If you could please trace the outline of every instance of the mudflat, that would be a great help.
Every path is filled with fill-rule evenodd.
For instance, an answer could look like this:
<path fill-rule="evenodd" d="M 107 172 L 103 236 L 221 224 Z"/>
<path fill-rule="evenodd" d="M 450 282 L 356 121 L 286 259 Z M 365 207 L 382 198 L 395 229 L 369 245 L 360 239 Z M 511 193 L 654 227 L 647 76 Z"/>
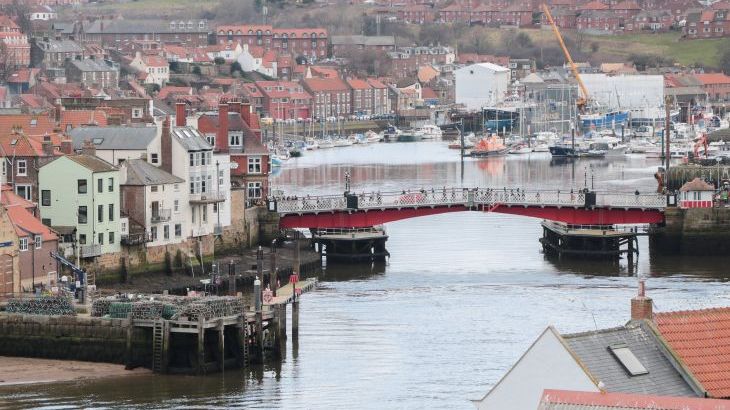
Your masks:
<path fill-rule="evenodd" d="M 151 374 L 149 370 L 141 368 L 130 370 L 125 370 L 124 365 L 104 363 L 46 359 L 0 356 L 0 386 L 73 381 L 89 379 L 97 379 L 105 377 L 118 377 Z"/>

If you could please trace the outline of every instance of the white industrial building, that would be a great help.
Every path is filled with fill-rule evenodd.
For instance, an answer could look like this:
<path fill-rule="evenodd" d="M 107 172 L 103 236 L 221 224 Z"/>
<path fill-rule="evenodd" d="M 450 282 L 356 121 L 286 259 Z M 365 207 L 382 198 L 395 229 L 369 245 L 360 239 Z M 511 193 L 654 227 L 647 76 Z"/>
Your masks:
<path fill-rule="evenodd" d="M 480 63 L 467 66 L 454 71 L 455 79 L 455 103 L 462 104 L 469 110 L 477 110 L 487 106 L 493 106 L 504 100 L 507 94 L 510 83 L 510 69 L 491 63 Z"/>
<path fill-rule="evenodd" d="M 623 75 L 611 76 L 604 74 L 583 74 L 581 77 L 587 89 L 591 100 L 608 109 L 619 109 L 626 110 L 651 108 L 663 106 L 664 96 L 664 79 L 662 75 Z"/>

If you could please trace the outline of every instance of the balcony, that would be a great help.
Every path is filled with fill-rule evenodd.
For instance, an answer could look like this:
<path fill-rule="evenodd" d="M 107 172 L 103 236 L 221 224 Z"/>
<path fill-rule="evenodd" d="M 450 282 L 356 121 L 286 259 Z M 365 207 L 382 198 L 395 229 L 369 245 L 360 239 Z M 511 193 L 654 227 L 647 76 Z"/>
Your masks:
<path fill-rule="evenodd" d="M 101 245 L 97 244 L 93 245 L 84 245 L 80 247 L 80 257 L 83 258 L 87 258 L 99 256 L 101 255 Z"/>
<path fill-rule="evenodd" d="M 227 198 L 227 193 L 223 191 L 213 192 L 193 194 L 189 194 L 189 202 L 192 204 L 207 204 L 224 202 Z"/>
<path fill-rule="evenodd" d="M 193 227 L 191 236 L 193 237 L 197 237 L 206 236 L 212 233 L 210 227 L 208 226 L 201 226 L 199 227 Z"/>
<path fill-rule="evenodd" d="M 121 244 L 125 246 L 132 246 L 141 245 L 151 241 L 149 235 L 142 233 L 134 233 L 126 235 L 122 235 L 121 240 Z"/>
<path fill-rule="evenodd" d="M 170 221 L 172 212 L 171 209 L 158 209 L 155 211 L 153 207 L 153 210 L 151 218 L 151 222 L 153 223 L 166 222 Z"/>

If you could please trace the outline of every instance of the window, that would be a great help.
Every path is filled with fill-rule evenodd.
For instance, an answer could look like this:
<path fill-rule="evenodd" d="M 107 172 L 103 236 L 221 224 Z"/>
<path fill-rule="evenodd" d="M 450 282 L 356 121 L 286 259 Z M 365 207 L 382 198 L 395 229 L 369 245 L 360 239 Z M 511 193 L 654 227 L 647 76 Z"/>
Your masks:
<path fill-rule="evenodd" d="M 192 223 L 195 223 L 196 221 L 196 207 L 192 207 L 191 209 L 192 213 Z"/>
<path fill-rule="evenodd" d="M 26 160 L 22 159 L 18 160 L 17 161 L 17 168 L 16 175 L 19 176 L 26 176 L 27 174 L 27 164 Z"/>
<path fill-rule="evenodd" d="M 15 191 L 17 195 L 27 200 L 31 200 L 32 192 L 32 186 L 30 185 L 16 185 L 15 187 Z"/>
<path fill-rule="evenodd" d="M 258 199 L 262 197 L 262 193 L 261 184 L 260 182 L 249 182 L 247 188 L 247 194 L 248 198 L 254 199 Z"/>
<path fill-rule="evenodd" d="M 98 243 L 99 245 L 103 245 L 104 243 L 104 234 L 102 233 L 98 233 Z"/>
<path fill-rule="evenodd" d="M 101 178 L 100 177 L 97 181 L 97 192 L 99 193 L 103 193 L 103 179 Z"/>
<path fill-rule="evenodd" d="M 175 224 L 175 228 L 174 226 L 175 232 L 175 237 L 181 237 L 182 233 L 182 229 L 181 224 Z"/>
<path fill-rule="evenodd" d="M 175 192 L 179 192 L 179 184 L 177 183 L 175 184 L 174 185 L 174 190 Z"/>
<path fill-rule="evenodd" d="M 215 146 L 215 135 L 209 135 L 211 134 L 205 136 L 206 140 L 211 146 Z"/>
<path fill-rule="evenodd" d="M 108 235 L 108 243 L 110 244 L 114 244 L 115 240 L 115 233 L 113 232 L 109 232 Z"/>
<path fill-rule="evenodd" d="M 156 153 L 152 153 L 151 156 L 151 161 L 153 164 L 157 164 L 158 162 L 158 154 Z"/>
<path fill-rule="evenodd" d="M 20 238 L 19 245 L 19 250 L 22 251 L 27 251 L 28 249 L 28 238 L 26 237 L 22 237 L 24 238 Z"/>
<path fill-rule="evenodd" d="M 193 166 L 195 165 L 194 161 L 195 157 L 195 154 L 193 153 L 189 153 L 189 166 Z"/>
<path fill-rule="evenodd" d="M 175 199 L 174 202 L 173 208 L 175 213 L 179 213 L 179 200 Z"/>
<path fill-rule="evenodd" d="M 114 204 L 109 204 L 108 207 L 108 220 L 110 221 L 114 221 L 115 219 Z"/>
<path fill-rule="evenodd" d="M 104 206 L 100 204 L 100 205 L 97 206 L 97 221 L 100 223 L 104 221 Z"/>
<path fill-rule="evenodd" d="M 42 236 L 40 235 L 35 235 L 34 237 L 34 241 L 35 249 L 41 249 L 42 247 Z"/>
<path fill-rule="evenodd" d="M 203 193 L 207 192 L 206 189 L 206 181 L 204 177 L 201 181 L 201 191 L 199 192 Z"/>
<path fill-rule="evenodd" d="M 42 224 L 46 225 L 47 226 L 51 226 L 51 219 L 49 218 L 42 218 Z"/>
<path fill-rule="evenodd" d="M 44 206 L 50 206 L 51 204 L 51 191 L 49 190 L 42 190 L 41 193 L 41 205 Z"/>
<path fill-rule="evenodd" d="M 79 244 L 81 245 L 85 245 L 86 243 L 86 235 L 84 234 L 80 234 L 79 237 Z"/>
<path fill-rule="evenodd" d="M 229 145 L 232 146 L 241 146 L 241 136 L 236 134 L 232 134 L 234 135 L 230 135 L 229 140 L 230 138 Z"/>
<path fill-rule="evenodd" d="M 249 157 L 248 160 L 248 173 L 257 174 L 261 173 L 262 172 L 261 167 L 261 157 Z"/>
<path fill-rule="evenodd" d="M 87 224 L 88 221 L 87 216 L 87 207 L 85 206 L 79 206 L 78 209 L 78 223 L 81 224 Z"/>
<path fill-rule="evenodd" d="M 218 203 L 213 203 L 213 213 L 218 213 Z"/>
<path fill-rule="evenodd" d="M 77 180 L 77 190 L 78 194 L 86 194 L 87 192 L 87 180 L 85 179 L 81 179 Z"/>
<path fill-rule="evenodd" d="M 614 356 L 629 374 L 631 376 L 636 376 L 650 373 L 642 364 L 629 348 L 628 345 L 622 343 L 609 346 L 609 349 Z"/>
<path fill-rule="evenodd" d="M 156 241 L 158 236 L 157 228 L 156 226 L 152 226 L 150 230 L 151 239 L 152 241 Z"/>
<path fill-rule="evenodd" d="M 108 178 L 108 192 L 114 192 L 114 178 Z"/>
<path fill-rule="evenodd" d="M 207 209 L 208 209 L 207 205 L 204 205 L 202 208 L 202 220 L 203 222 L 207 222 Z"/>
<path fill-rule="evenodd" d="M 153 186 L 155 185 L 151 186 L 151 192 L 158 192 L 158 186 Z"/>
<path fill-rule="evenodd" d="M 163 237 L 165 240 L 169 239 L 170 235 L 169 225 L 164 225 L 163 228 Z"/>

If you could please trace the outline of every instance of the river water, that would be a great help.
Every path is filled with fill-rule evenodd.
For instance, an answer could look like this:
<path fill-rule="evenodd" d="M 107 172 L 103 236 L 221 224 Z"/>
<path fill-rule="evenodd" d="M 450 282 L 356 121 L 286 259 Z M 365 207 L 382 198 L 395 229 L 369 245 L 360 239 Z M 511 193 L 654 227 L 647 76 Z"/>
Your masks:
<path fill-rule="evenodd" d="M 636 293 L 637 275 L 647 278 L 648 291 L 659 311 L 730 305 L 725 258 L 659 257 L 650 252 L 646 238 L 641 239 L 636 275 L 630 274 L 626 263 L 556 262 L 544 258 L 538 239 L 541 235 L 539 220 L 516 216 L 467 212 L 424 217 L 388 224 L 390 260 L 384 264 L 326 266 L 318 289 L 302 298 L 300 314 L 300 336 L 297 344 L 288 339 L 286 357 L 280 365 L 204 377 L 146 376 L 86 382 L 0 388 L 0 408 L 208 408 L 401 409 L 422 408 L 467 409 L 496 383 L 545 327 L 552 324 L 563 333 L 622 325 L 629 319 L 629 300 Z M 273 180 L 273 186 L 291 195 L 343 192 L 345 171 L 352 172 L 353 190 L 366 192 L 448 186 L 491 187 L 536 187 L 566 190 L 594 185 L 596 189 L 652 192 L 656 187 L 653 176 L 659 161 L 636 156 L 612 161 L 600 160 L 554 163 L 547 153 L 460 162 L 458 154 L 439 142 L 366 145 L 304 153 L 304 157 L 290 160 Z"/>

